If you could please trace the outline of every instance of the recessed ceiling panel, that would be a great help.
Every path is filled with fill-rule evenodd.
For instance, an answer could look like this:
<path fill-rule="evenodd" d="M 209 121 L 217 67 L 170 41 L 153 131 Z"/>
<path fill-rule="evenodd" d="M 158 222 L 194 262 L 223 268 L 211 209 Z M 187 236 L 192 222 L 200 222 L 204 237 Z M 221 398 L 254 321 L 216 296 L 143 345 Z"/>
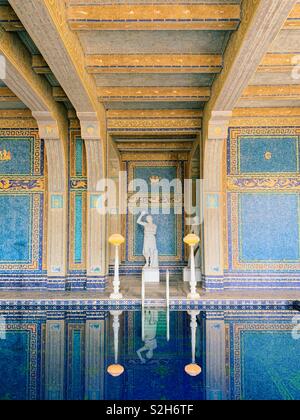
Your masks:
<path fill-rule="evenodd" d="M 107 110 L 148 110 L 153 110 L 174 109 L 193 109 L 202 110 L 204 106 L 204 102 L 106 102 L 104 105 Z"/>
<path fill-rule="evenodd" d="M 300 100 L 279 100 L 273 99 L 265 100 L 259 99 L 261 100 L 240 100 L 237 105 L 236 108 L 264 108 L 262 107 L 270 108 L 277 107 L 281 108 L 284 107 L 300 107 Z"/>
<path fill-rule="evenodd" d="M 122 87 L 126 86 L 147 87 L 154 87 L 158 86 L 171 87 L 204 86 L 206 87 L 212 85 L 215 75 L 213 74 L 95 74 L 94 76 L 98 87 L 107 86 L 107 87 L 118 86 Z"/>
<path fill-rule="evenodd" d="M 294 78 L 291 72 L 274 73 L 262 72 L 257 72 L 251 80 L 249 84 L 250 85 L 295 85 L 293 84 L 298 85 L 300 81 L 299 79 L 300 75 L 298 71 L 298 79 Z"/>
<path fill-rule="evenodd" d="M 230 35 L 230 31 L 83 31 L 78 33 L 86 54 L 116 54 L 161 53 L 170 54 L 174 53 L 195 54 L 207 53 L 214 54 L 219 54 L 223 52 Z"/>
<path fill-rule="evenodd" d="M 300 30 L 292 29 L 294 30 L 281 30 L 275 40 L 272 44 L 269 50 L 269 52 L 279 53 L 288 52 L 296 53 L 294 54 L 299 54 L 300 50 Z"/>

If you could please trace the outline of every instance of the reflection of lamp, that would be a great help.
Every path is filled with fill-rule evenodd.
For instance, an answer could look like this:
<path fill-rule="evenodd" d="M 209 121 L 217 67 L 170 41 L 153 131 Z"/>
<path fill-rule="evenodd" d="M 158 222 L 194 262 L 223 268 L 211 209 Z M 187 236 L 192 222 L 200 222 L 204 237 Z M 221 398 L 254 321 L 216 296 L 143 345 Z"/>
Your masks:
<path fill-rule="evenodd" d="M 184 242 L 189 246 L 190 246 L 191 260 L 191 267 L 190 288 L 190 294 L 188 295 L 188 299 L 198 299 L 201 297 L 200 296 L 197 292 L 196 288 L 197 284 L 196 279 L 196 271 L 195 264 L 194 247 L 200 242 L 200 238 L 197 235 L 193 234 L 189 234 L 184 238 Z"/>
<path fill-rule="evenodd" d="M 189 375 L 193 377 L 199 375 L 202 371 L 201 367 L 197 364 L 196 363 L 196 337 L 197 325 L 197 321 L 196 317 L 200 314 L 200 311 L 192 311 L 188 312 L 191 318 L 190 329 L 191 327 L 191 335 L 192 355 L 192 363 L 186 366 L 185 368 L 185 372 Z"/>
<path fill-rule="evenodd" d="M 119 318 L 122 313 L 122 311 L 112 311 L 110 312 L 113 317 L 113 321 L 114 341 L 114 350 L 115 364 L 110 365 L 107 370 L 107 371 L 111 376 L 116 377 L 121 376 L 124 372 L 124 368 L 122 365 L 118 364 L 118 360 L 119 338 L 119 331 L 120 325 Z"/>
<path fill-rule="evenodd" d="M 125 241 L 124 237 L 122 235 L 118 234 L 113 234 L 109 239 L 109 243 L 115 246 L 115 264 L 114 279 L 113 283 L 114 291 L 110 296 L 110 299 L 122 299 L 123 296 L 120 292 L 120 288 L 119 267 L 119 248 Z"/>

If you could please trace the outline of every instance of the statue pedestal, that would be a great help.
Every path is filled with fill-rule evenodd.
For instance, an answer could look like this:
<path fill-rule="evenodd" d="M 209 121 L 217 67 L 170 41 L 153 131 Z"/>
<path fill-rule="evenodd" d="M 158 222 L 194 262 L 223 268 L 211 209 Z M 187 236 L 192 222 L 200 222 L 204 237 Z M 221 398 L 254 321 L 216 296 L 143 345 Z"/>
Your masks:
<path fill-rule="evenodd" d="M 184 282 L 190 282 L 191 280 L 191 269 L 187 267 L 185 269 L 184 267 L 183 276 Z M 196 268 L 196 283 L 201 282 L 202 278 L 201 277 L 201 270 L 200 268 Z"/>
<path fill-rule="evenodd" d="M 142 272 L 142 276 L 144 283 L 159 283 L 160 281 L 160 273 L 158 268 L 144 268 Z"/>

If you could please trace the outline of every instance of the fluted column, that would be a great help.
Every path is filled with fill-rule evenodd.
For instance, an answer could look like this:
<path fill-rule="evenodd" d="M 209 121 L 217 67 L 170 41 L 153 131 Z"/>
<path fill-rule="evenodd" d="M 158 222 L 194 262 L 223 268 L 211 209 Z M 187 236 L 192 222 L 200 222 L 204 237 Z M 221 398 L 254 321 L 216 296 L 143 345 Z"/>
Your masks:
<path fill-rule="evenodd" d="M 228 398 L 228 394 L 226 378 L 226 357 L 225 334 L 224 312 L 215 312 L 211 313 L 207 312 L 204 316 L 205 320 L 205 327 L 206 357 L 205 363 L 206 397 L 207 400 L 225 400 Z"/>
<path fill-rule="evenodd" d="M 95 320 L 97 321 L 88 320 L 86 323 L 86 341 L 85 352 L 86 356 L 85 363 L 85 400 L 103 400 L 104 396 L 104 377 L 105 373 L 104 360 L 104 330 L 105 320 Z"/>
<path fill-rule="evenodd" d="M 45 400 L 64 400 L 64 386 L 65 364 L 65 320 L 48 320 L 46 323 L 46 332 L 45 355 Z"/>
<path fill-rule="evenodd" d="M 104 202 L 102 201 L 103 193 L 101 186 L 101 182 L 105 177 L 105 158 L 104 154 L 106 139 L 104 134 L 100 132 L 100 125 L 97 119 L 97 115 L 93 113 L 77 113 L 81 123 L 81 134 L 82 138 L 85 142 L 86 150 L 88 186 L 87 201 L 87 289 L 101 289 L 105 288 L 108 271 L 108 262 L 106 261 L 107 235 L 106 216 L 103 211 Z"/>
<path fill-rule="evenodd" d="M 204 287 L 207 289 L 222 289 L 224 277 L 224 220 L 225 216 L 224 201 L 224 196 L 225 192 L 223 187 L 225 172 L 225 162 L 224 158 L 225 146 L 228 134 L 229 120 L 231 116 L 231 112 L 213 112 L 210 120 L 208 124 L 208 134 L 205 143 L 204 174 L 204 206 Z"/>
<path fill-rule="evenodd" d="M 48 214 L 47 221 L 48 225 L 47 234 L 47 262 L 48 288 L 65 289 L 65 279 L 67 272 L 67 217 L 68 203 L 67 198 L 66 163 L 65 151 L 57 123 L 48 112 L 33 112 L 33 116 L 37 120 L 39 128 L 39 136 L 45 141 L 45 145 L 47 160 L 48 182 Z"/>

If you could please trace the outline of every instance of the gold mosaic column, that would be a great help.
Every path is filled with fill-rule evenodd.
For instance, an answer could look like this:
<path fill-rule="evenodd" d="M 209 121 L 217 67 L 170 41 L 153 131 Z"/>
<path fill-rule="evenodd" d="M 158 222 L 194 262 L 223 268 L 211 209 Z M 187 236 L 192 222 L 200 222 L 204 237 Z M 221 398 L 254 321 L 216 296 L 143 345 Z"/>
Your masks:
<path fill-rule="evenodd" d="M 228 134 L 229 120 L 232 114 L 231 112 L 220 112 L 213 112 L 208 125 L 207 137 L 205 143 L 204 174 L 204 202 L 203 206 L 204 220 L 204 287 L 207 289 L 222 289 L 224 278 L 224 195 L 223 179 L 225 146 Z"/>
<path fill-rule="evenodd" d="M 105 178 L 105 159 L 104 154 L 106 137 L 106 132 L 102 135 L 99 122 L 95 113 L 78 113 L 81 125 L 81 138 L 85 141 L 87 161 L 87 175 L 88 179 L 87 208 L 87 289 L 101 289 L 105 288 L 108 271 L 108 262 L 106 261 L 107 249 L 107 229 L 106 222 L 107 218 L 103 211 L 104 202 L 103 201 L 103 194 L 99 185 L 102 179 Z"/>
<path fill-rule="evenodd" d="M 47 264 L 48 288 L 65 289 L 65 279 L 67 272 L 67 204 L 67 193 L 66 170 L 65 161 L 66 163 L 65 153 L 57 122 L 52 118 L 50 113 L 44 112 L 32 112 L 38 123 L 40 138 L 44 140 L 47 159 L 48 171 L 48 211 L 47 248 Z"/>

